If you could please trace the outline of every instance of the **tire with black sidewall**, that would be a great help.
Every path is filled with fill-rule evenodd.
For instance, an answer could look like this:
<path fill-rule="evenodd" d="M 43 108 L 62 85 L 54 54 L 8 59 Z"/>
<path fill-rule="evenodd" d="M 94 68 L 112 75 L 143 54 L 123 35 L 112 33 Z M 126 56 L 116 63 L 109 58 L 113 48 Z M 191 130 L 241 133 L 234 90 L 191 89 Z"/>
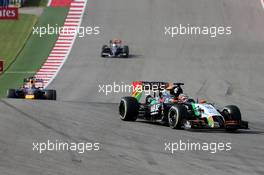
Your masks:
<path fill-rule="evenodd" d="M 128 58 L 129 56 L 129 48 L 126 44 L 123 49 L 125 49 L 123 51 L 126 55 L 123 57 Z"/>
<path fill-rule="evenodd" d="M 16 90 L 14 89 L 8 89 L 7 92 L 7 98 L 17 98 L 16 94 Z"/>
<path fill-rule="evenodd" d="M 108 46 L 107 45 L 103 45 L 101 51 L 101 57 L 106 57 L 102 54 L 106 51 L 105 50 Z"/>
<path fill-rule="evenodd" d="M 225 120 L 234 120 L 241 121 L 242 119 L 240 110 L 237 106 L 233 105 L 229 105 L 224 107 L 222 112 L 224 115 Z M 231 132 L 233 132 L 237 130 L 237 128 L 226 128 L 226 131 Z"/>
<path fill-rule="evenodd" d="M 45 99 L 48 100 L 56 100 L 57 94 L 56 95 L 56 90 L 46 90 L 45 93 Z"/>
<path fill-rule="evenodd" d="M 223 109 L 223 113 L 225 114 L 224 116 L 226 120 L 240 120 L 242 119 L 240 110 L 237 106 L 233 105 L 227 105 L 229 106 L 225 106 Z"/>
<path fill-rule="evenodd" d="M 108 47 L 107 45 L 103 45 L 102 47 L 102 51 L 106 50 L 104 49 Z"/>
<path fill-rule="evenodd" d="M 187 112 L 186 108 L 182 105 L 174 105 L 169 109 L 168 116 L 168 122 L 169 126 L 173 129 L 182 129 L 182 123 L 185 118 L 186 118 Z"/>
<path fill-rule="evenodd" d="M 128 121 L 136 121 L 139 111 L 139 107 L 140 107 L 139 103 L 136 98 L 132 97 L 123 97 L 120 102 L 119 107 L 119 112 L 121 120 Z"/>

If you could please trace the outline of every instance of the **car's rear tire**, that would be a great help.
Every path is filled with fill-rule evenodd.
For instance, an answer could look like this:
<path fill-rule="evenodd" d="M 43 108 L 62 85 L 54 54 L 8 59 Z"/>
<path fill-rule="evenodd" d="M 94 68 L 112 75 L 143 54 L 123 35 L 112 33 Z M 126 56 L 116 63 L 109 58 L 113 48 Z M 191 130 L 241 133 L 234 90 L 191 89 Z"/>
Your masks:
<path fill-rule="evenodd" d="M 7 94 L 7 98 L 17 98 L 16 94 L 16 90 L 14 89 L 8 89 Z"/>
<path fill-rule="evenodd" d="M 123 49 L 125 49 L 123 51 L 125 54 L 125 56 L 123 57 L 128 58 L 129 56 L 129 48 L 126 44 Z"/>
<path fill-rule="evenodd" d="M 185 107 L 181 105 L 174 105 L 169 109 L 168 116 L 168 122 L 169 126 L 173 129 L 181 129 L 182 127 L 183 121 L 186 117 L 187 113 L 187 111 Z"/>
<path fill-rule="evenodd" d="M 56 95 L 56 90 L 46 90 L 45 93 L 45 98 L 48 100 L 56 100 L 57 94 Z"/>
<path fill-rule="evenodd" d="M 119 107 L 119 112 L 121 120 L 128 121 L 136 121 L 138 114 L 140 105 L 139 104 L 136 98 L 132 97 L 123 97 L 120 102 Z"/>

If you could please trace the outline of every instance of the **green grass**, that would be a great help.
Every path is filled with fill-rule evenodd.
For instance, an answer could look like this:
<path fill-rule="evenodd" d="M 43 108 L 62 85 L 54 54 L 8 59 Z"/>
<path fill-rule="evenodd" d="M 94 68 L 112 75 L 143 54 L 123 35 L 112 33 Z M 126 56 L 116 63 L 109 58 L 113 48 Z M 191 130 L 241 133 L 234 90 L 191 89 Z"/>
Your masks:
<path fill-rule="evenodd" d="M 25 44 L 31 33 L 32 28 L 35 24 L 37 20 L 37 16 L 31 15 L 22 14 L 19 16 L 19 20 L 11 20 L 1 21 L 0 26 L 0 59 L 3 59 L 5 62 L 5 68 L 7 68 L 15 59 Z"/>
<path fill-rule="evenodd" d="M 43 63 L 47 58 L 58 36 L 59 35 L 46 35 L 41 37 L 32 34 L 29 39 L 25 46 L 16 59 L 16 60 L 2 76 L 0 76 L 0 97 L 4 97 L 6 94 L 6 90 L 10 88 L 18 88 L 23 82 L 23 78 L 33 75 L 40 68 Z M 55 8 L 49 7 L 45 9 L 45 10 L 37 23 L 35 27 L 41 27 L 49 25 L 52 26 L 62 26 L 68 11 L 68 8 Z"/>
<path fill-rule="evenodd" d="M 25 4 L 24 6 L 46 6 L 48 2 L 48 0 L 28 0 Z"/>

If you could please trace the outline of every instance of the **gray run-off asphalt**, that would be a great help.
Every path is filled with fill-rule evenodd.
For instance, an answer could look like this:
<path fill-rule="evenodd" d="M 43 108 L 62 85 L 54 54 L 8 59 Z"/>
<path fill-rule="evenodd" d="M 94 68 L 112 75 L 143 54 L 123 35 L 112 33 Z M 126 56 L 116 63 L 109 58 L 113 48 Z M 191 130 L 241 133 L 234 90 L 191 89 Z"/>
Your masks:
<path fill-rule="evenodd" d="M 83 20 L 82 26 L 100 26 L 101 34 L 77 39 L 69 58 L 56 79 L 50 86 L 58 91 L 58 101 L 0 100 L 0 174 L 24 175 L 47 174 L 58 174 L 121 175 L 128 174 L 143 175 L 158 174 L 162 175 L 181 174 L 194 175 L 192 174 L 243 175 L 264 174 L 263 151 L 264 139 L 263 135 L 264 99 L 263 93 L 264 85 L 264 51 L 263 47 L 264 35 L 264 12 L 258 0 L 121 0 L 89 0 Z M 107 96 L 99 92 L 98 84 L 129 83 L 134 80 L 154 80 L 181 81 L 185 83 L 185 92 L 194 98 L 198 97 L 205 98 L 219 105 L 234 104 L 238 105 L 241 109 L 244 119 L 250 122 L 250 130 L 236 133 L 214 132 L 196 132 L 172 130 L 167 127 L 139 121 L 135 122 L 124 122 L 119 119 L 116 105 L 123 94 L 111 94 Z M 172 38 L 164 35 L 164 26 L 187 24 L 199 26 L 232 26 L 232 35 L 213 38 L 206 36 L 184 36 Z M 83 154 L 67 151 L 38 153 L 32 150 L 32 142 L 47 142 L 48 139 L 52 141 L 85 142 L 100 142 L 100 151 L 87 152 Z M 218 152 L 214 154 L 201 151 L 188 151 L 171 154 L 165 150 L 164 142 L 178 142 L 180 140 L 194 142 L 231 142 L 232 150 L 227 152 Z M 100 58 L 100 50 L 103 45 L 113 38 L 120 38 L 130 46 L 132 57 L 128 59 L 112 59 Z"/>

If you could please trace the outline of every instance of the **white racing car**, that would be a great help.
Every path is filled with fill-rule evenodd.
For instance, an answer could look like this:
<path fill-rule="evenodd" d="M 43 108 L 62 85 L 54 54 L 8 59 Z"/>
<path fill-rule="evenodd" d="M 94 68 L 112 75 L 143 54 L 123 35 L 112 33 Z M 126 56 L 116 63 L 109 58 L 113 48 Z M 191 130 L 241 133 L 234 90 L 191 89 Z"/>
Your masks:
<path fill-rule="evenodd" d="M 125 121 L 134 121 L 138 118 L 150 121 L 157 122 L 167 125 L 174 129 L 224 129 L 228 131 L 233 131 L 239 129 L 248 129 L 248 122 L 242 120 L 240 109 L 234 105 L 229 105 L 222 108 L 217 108 L 212 104 L 208 103 L 204 100 L 196 101 L 187 97 L 187 96 L 182 93 L 183 91 L 181 87 L 184 83 L 172 83 L 174 87 L 171 90 L 171 92 L 176 92 L 174 91 L 180 92 L 179 95 L 173 95 L 165 96 L 162 89 L 158 88 L 158 91 L 156 91 L 151 95 L 146 96 L 144 103 L 140 103 L 141 94 L 139 94 L 143 92 L 133 92 L 132 96 L 123 97 L 119 105 L 119 110 L 120 118 Z M 148 89 L 156 88 L 158 87 L 165 86 L 168 82 L 136 82 L 136 84 L 141 86 L 141 88 L 148 87 Z"/>
<path fill-rule="evenodd" d="M 114 39 L 116 40 L 110 40 L 109 46 L 105 45 L 102 46 L 101 55 L 101 57 L 112 57 L 119 58 L 117 57 L 122 58 L 128 58 L 129 56 L 129 47 L 126 45 L 122 46 L 122 41 L 120 40 Z"/>

